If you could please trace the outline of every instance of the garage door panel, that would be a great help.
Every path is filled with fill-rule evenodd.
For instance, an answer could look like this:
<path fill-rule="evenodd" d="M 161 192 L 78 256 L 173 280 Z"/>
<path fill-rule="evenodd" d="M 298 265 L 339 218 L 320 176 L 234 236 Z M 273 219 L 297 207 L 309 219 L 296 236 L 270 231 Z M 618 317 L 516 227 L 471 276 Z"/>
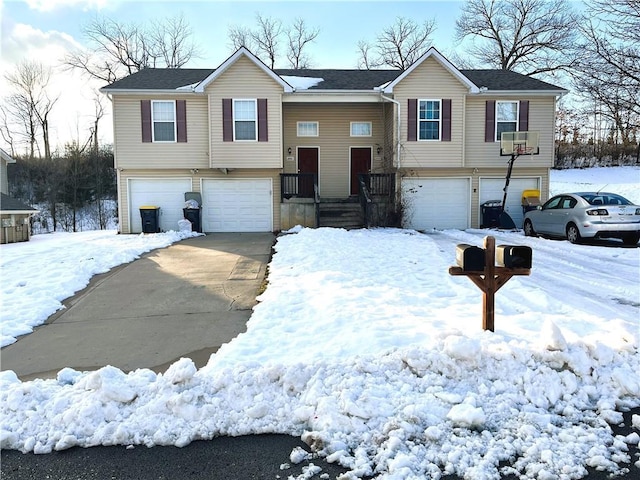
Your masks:
<path fill-rule="evenodd" d="M 161 231 L 178 230 L 178 221 L 183 219 L 184 193 L 192 190 L 191 179 L 129 179 L 130 230 L 133 234 L 142 232 L 142 224 L 139 210 L 141 206 L 159 206 L 159 226 Z"/>
<path fill-rule="evenodd" d="M 272 189 L 272 179 L 204 179 L 203 184 L 203 227 L 205 231 L 214 232 L 261 232 L 272 231 L 273 208 Z"/>
<path fill-rule="evenodd" d="M 540 190 L 540 179 L 537 177 L 528 177 L 524 178 L 511 178 L 509 184 L 505 210 L 513 220 L 518 229 L 523 227 L 523 215 L 521 199 L 523 190 L 536 189 Z M 479 202 L 481 206 L 485 201 L 498 200 L 502 201 L 504 194 L 504 190 L 506 178 L 480 178 L 480 191 Z"/>
<path fill-rule="evenodd" d="M 443 229 L 465 229 L 469 227 L 470 185 L 468 178 L 410 178 L 402 180 L 403 200 L 405 208 L 404 217 L 404 226 L 418 230 Z"/>

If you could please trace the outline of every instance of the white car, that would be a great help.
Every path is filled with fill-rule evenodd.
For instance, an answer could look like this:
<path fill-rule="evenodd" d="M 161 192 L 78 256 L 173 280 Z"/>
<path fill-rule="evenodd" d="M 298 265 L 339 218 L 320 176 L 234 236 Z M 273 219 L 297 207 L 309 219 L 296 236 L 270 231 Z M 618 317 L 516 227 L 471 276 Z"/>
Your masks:
<path fill-rule="evenodd" d="M 566 238 L 572 243 L 578 243 L 583 238 L 621 238 L 625 245 L 636 245 L 640 239 L 640 206 L 634 204 L 620 195 L 604 192 L 581 192 L 561 194 L 553 197 L 540 207 L 525 213 L 524 222 L 524 231 L 526 236 L 545 235 Z"/>

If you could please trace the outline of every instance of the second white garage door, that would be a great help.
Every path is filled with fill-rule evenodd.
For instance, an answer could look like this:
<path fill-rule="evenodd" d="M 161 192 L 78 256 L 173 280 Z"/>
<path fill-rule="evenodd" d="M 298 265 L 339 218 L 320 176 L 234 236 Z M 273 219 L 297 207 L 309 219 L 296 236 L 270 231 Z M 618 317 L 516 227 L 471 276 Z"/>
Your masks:
<path fill-rule="evenodd" d="M 269 232 L 273 230 L 273 212 L 272 179 L 202 179 L 202 226 L 204 232 Z"/>
<path fill-rule="evenodd" d="M 464 229 L 469 228 L 470 218 L 470 182 L 468 178 L 403 178 L 402 182 L 403 202 L 403 226 L 417 230 L 446 229 Z"/>

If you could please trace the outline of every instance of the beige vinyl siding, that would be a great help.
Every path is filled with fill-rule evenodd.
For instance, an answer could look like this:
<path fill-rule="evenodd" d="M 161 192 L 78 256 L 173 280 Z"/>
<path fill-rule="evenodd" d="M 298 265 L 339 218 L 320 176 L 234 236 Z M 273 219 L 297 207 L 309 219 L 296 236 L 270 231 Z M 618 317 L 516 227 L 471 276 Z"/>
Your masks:
<path fill-rule="evenodd" d="M 297 164 L 296 151 L 297 147 L 319 147 L 319 187 L 321 196 L 333 198 L 349 197 L 350 173 L 350 147 L 372 147 L 372 172 L 383 172 L 383 157 L 385 136 L 384 131 L 384 112 L 382 103 L 332 104 L 287 103 L 283 105 L 285 119 L 284 132 L 284 150 L 282 155 L 294 158 L 284 162 L 284 173 L 297 173 Z M 350 122 L 372 122 L 372 137 L 350 137 Z M 297 137 L 297 122 L 317 122 L 319 126 L 319 137 Z M 376 153 L 378 144 L 383 149 L 380 155 Z M 287 153 L 289 146 L 293 150 L 291 155 Z"/>
<path fill-rule="evenodd" d="M 188 170 L 144 169 L 146 170 L 126 170 L 118 173 L 118 196 L 120 233 L 130 233 L 129 228 L 130 223 L 129 214 L 130 208 L 127 196 L 129 179 L 191 178 L 193 191 L 201 192 L 201 179 L 212 178 L 220 179 L 231 178 L 237 179 L 248 178 L 272 178 L 273 194 L 273 231 L 280 231 L 280 182 L 279 169 L 238 169 L 230 172 L 226 175 L 219 171 L 209 169 L 193 174 Z"/>
<path fill-rule="evenodd" d="M 246 57 L 242 56 L 207 87 L 206 92 L 209 96 L 211 139 L 211 153 L 210 164 L 212 168 L 282 168 L 282 108 L 281 103 L 283 88 L 250 60 Z M 239 99 L 250 99 L 267 98 L 268 142 L 249 141 L 241 142 L 223 142 L 223 125 L 222 102 L 224 98 Z"/>
<path fill-rule="evenodd" d="M 502 97 L 487 95 L 480 96 L 472 96 L 467 99 L 467 113 L 466 161 L 465 166 L 470 167 L 495 167 L 506 163 L 508 157 L 500 157 L 500 143 L 485 142 L 485 117 L 486 101 L 491 100 L 516 101 L 529 100 L 529 123 L 528 130 L 539 132 L 540 155 L 522 156 L 516 160 L 517 164 L 525 163 L 532 167 L 552 167 L 554 158 L 555 99 L 554 97 Z"/>
<path fill-rule="evenodd" d="M 401 114 L 401 126 L 400 141 L 403 147 L 400 162 L 400 167 L 417 168 L 444 167 L 462 167 L 464 154 L 465 104 L 468 88 L 464 85 L 434 58 L 428 58 L 394 88 L 394 99 L 400 102 Z M 452 99 L 452 107 L 451 141 L 446 142 L 438 141 L 407 141 L 407 99 Z"/>
<path fill-rule="evenodd" d="M 471 168 L 456 168 L 402 169 L 399 172 L 399 176 L 408 178 L 415 177 L 438 178 L 471 178 L 471 228 L 479 228 L 480 224 L 480 204 L 479 200 L 480 190 L 480 178 L 487 178 L 491 177 L 506 178 L 507 166 L 505 163 L 503 168 L 484 168 L 480 170 Z M 527 177 L 533 177 L 540 178 L 541 201 L 547 201 L 549 193 L 549 170 L 545 168 L 526 166 L 519 166 L 516 162 L 512 174 L 512 178 Z"/>
<path fill-rule="evenodd" d="M 114 94 L 113 99 L 114 125 L 114 142 L 116 146 L 115 157 L 116 167 L 125 169 L 142 168 L 167 169 L 184 168 L 205 168 L 209 167 L 208 156 L 208 147 L 209 135 L 207 127 L 208 121 L 208 106 L 206 96 L 202 95 L 169 95 L 138 96 L 120 95 Z M 140 100 L 177 100 L 186 99 L 187 131 L 187 143 L 142 143 L 142 136 Z"/>

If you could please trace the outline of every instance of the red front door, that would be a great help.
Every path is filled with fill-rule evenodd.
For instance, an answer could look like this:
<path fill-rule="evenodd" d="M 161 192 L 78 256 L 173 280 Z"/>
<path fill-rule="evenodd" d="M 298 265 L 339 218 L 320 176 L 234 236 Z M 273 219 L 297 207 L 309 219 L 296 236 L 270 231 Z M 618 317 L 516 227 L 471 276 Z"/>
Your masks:
<path fill-rule="evenodd" d="M 372 148 L 370 147 L 356 147 L 351 148 L 350 187 L 350 195 L 358 195 L 359 191 L 359 187 L 358 174 L 363 174 L 370 173 L 371 168 Z"/>
<path fill-rule="evenodd" d="M 318 171 L 318 160 L 319 156 L 318 152 L 318 148 L 312 147 L 300 147 L 297 149 L 298 163 L 298 173 L 311 173 L 315 174 L 317 179 Z M 314 192 L 314 180 L 312 176 L 306 176 L 306 175 L 299 178 L 298 189 L 298 195 L 305 197 L 312 197 Z"/>

